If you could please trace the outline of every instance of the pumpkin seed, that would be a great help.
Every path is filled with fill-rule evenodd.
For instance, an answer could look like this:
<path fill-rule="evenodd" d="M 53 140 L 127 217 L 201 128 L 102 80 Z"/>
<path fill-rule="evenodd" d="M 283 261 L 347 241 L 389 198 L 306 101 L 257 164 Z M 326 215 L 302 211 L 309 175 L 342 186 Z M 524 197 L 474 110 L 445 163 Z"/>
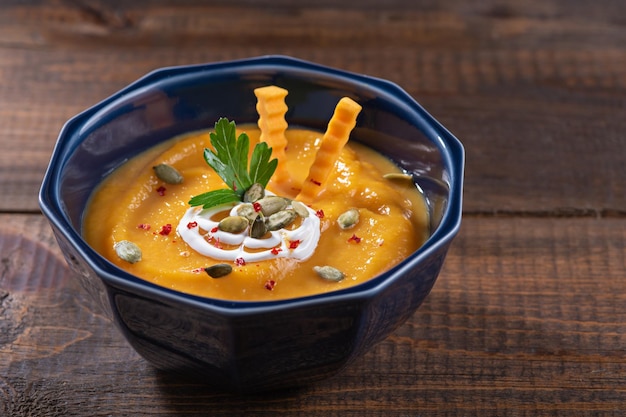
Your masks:
<path fill-rule="evenodd" d="M 337 222 L 342 230 L 349 229 L 353 227 L 358 223 L 359 219 L 359 210 L 353 208 L 343 213 L 338 217 Z"/>
<path fill-rule="evenodd" d="M 243 232 L 248 226 L 249 222 L 247 218 L 242 216 L 228 216 L 221 220 L 218 225 L 219 229 L 226 232 L 235 234 Z"/>
<path fill-rule="evenodd" d="M 295 221 L 298 215 L 296 213 L 293 209 L 286 209 L 273 214 L 265 219 L 265 223 L 267 230 L 271 231 L 275 231 L 286 227 Z"/>
<path fill-rule="evenodd" d="M 266 217 L 285 209 L 288 206 L 289 202 L 287 199 L 277 196 L 268 196 L 256 201 L 261 207 L 261 211 Z"/>
<path fill-rule="evenodd" d="M 133 264 L 141 260 L 142 256 L 141 249 L 134 243 L 127 240 L 118 241 L 114 246 L 115 251 L 119 258 L 129 263 Z"/>
<path fill-rule="evenodd" d="M 400 173 L 388 173 L 383 175 L 383 178 L 391 180 L 396 180 L 407 181 L 412 183 L 413 182 L 413 178 L 410 174 Z"/>
<path fill-rule="evenodd" d="M 259 183 L 253 183 L 246 191 L 243 196 L 243 202 L 248 203 L 256 202 L 261 199 L 265 196 L 265 191 L 263 186 Z"/>
<path fill-rule="evenodd" d="M 211 266 L 204 269 L 205 271 L 210 277 L 215 278 L 220 278 L 225 276 L 231 273 L 232 271 L 232 266 L 228 264 L 216 264 Z"/>
<path fill-rule="evenodd" d="M 305 205 L 302 203 L 298 201 L 292 201 L 291 203 L 292 207 L 294 210 L 300 217 L 305 218 L 309 216 L 309 212 Z"/>
<path fill-rule="evenodd" d="M 268 230 L 263 217 L 258 215 L 253 221 L 250 228 L 250 237 L 257 239 L 262 238 L 266 234 Z"/>
<path fill-rule="evenodd" d="M 345 275 L 338 269 L 331 266 L 314 266 L 313 269 L 317 274 L 317 275 L 326 280 L 338 282 L 344 279 Z"/>
<path fill-rule="evenodd" d="M 158 179 L 168 184 L 179 184 L 183 182 L 183 177 L 180 172 L 170 165 L 162 163 L 153 167 L 154 172 Z"/>
<path fill-rule="evenodd" d="M 239 206 L 236 211 L 237 215 L 244 217 L 248 220 L 251 225 L 258 216 L 258 214 L 251 203 L 244 203 L 240 205 Z"/>

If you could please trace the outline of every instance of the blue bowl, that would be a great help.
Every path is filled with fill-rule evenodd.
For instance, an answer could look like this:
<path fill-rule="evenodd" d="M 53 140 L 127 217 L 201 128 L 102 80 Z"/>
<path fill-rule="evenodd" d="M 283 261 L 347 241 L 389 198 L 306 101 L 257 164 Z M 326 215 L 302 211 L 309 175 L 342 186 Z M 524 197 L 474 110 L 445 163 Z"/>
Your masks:
<path fill-rule="evenodd" d="M 417 103 L 412 97 L 393 83 L 283 56 L 268 56 L 235 61 L 159 69 L 147 75 L 98 104 L 70 119 L 61 131 L 40 191 L 40 206 L 49 221 L 70 268 L 104 313 L 113 321 L 136 351 L 159 369 L 196 375 L 210 385 L 241 392 L 261 391 L 306 384 L 333 375 L 405 322 L 428 295 L 439 273 L 450 244 L 459 229 L 461 220 L 464 153 L 461 143 Z M 81 236 L 82 218 L 92 191 L 115 167 L 149 147 L 183 133 L 212 127 L 218 117 L 226 117 L 239 123 L 256 123 L 254 88 L 272 84 L 288 89 L 288 124 L 324 130 L 338 99 L 348 95 L 363 106 L 351 138 L 384 154 L 413 175 L 429 204 L 431 235 L 424 245 L 395 267 L 359 286 L 325 294 L 270 302 L 236 302 L 194 296 L 159 287 L 122 271 L 93 250 Z"/>

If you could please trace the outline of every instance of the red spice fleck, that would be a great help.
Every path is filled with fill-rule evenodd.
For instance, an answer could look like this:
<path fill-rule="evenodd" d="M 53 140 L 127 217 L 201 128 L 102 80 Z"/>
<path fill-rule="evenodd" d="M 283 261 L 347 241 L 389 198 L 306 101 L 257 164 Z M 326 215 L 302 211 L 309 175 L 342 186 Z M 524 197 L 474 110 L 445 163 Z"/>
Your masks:
<path fill-rule="evenodd" d="M 295 240 L 293 241 L 289 241 L 289 248 L 292 249 L 296 249 L 299 245 L 302 242 L 299 240 Z"/>
<path fill-rule="evenodd" d="M 159 232 L 160 235 L 168 235 L 171 233 L 172 229 L 172 225 L 170 224 L 166 224 L 165 226 L 164 224 Z"/>
<path fill-rule="evenodd" d="M 198 226 L 198 223 L 196 221 L 192 221 L 187 224 L 187 228 L 190 229 L 194 228 Z"/>
<path fill-rule="evenodd" d="M 244 266 L 246 265 L 246 261 L 241 257 L 237 258 L 236 258 L 234 262 L 236 266 Z"/>
<path fill-rule="evenodd" d="M 274 280 L 267 280 L 264 286 L 267 290 L 273 290 L 274 287 L 276 283 Z"/>
<path fill-rule="evenodd" d="M 157 193 L 161 196 L 164 196 L 165 194 L 166 188 L 163 186 L 161 186 L 156 189 Z"/>
<path fill-rule="evenodd" d="M 253 206 L 255 212 L 260 212 L 262 209 L 262 207 L 260 203 L 256 202 L 255 203 L 254 201 Z"/>
<path fill-rule="evenodd" d="M 271 253 L 274 255 L 278 255 L 278 253 L 282 251 L 282 248 L 276 247 L 275 247 L 271 249 Z"/>
<path fill-rule="evenodd" d="M 192 270 L 192 273 L 200 273 L 204 271 L 204 268 L 200 267 L 198 268 L 196 268 Z"/>
<path fill-rule="evenodd" d="M 150 230 L 151 226 L 148 224 L 142 223 L 137 226 L 140 229 L 145 230 L 147 230 L 145 231 Z"/>
<path fill-rule="evenodd" d="M 324 218 L 324 211 L 321 209 L 320 209 L 316 211 L 316 216 L 321 219 Z"/>
<path fill-rule="evenodd" d="M 232 187 L 233 191 L 237 191 L 237 187 L 235 181 L 233 181 Z"/>
<path fill-rule="evenodd" d="M 215 226 L 215 227 L 211 229 L 211 233 L 215 233 L 219 230 L 218 226 Z"/>
<path fill-rule="evenodd" d="M 319 186 L 321 186 L 321 182 L 314 179 L 310 179 L 310 183 L 311 182 L 316 185 Z"/>
<path fill-rule="evenodd" d="M 222 249 L 222 245 L 218 237 L 213 244 L 214 247 L 220 249 Z"/>
<path fill-rule="evenodd" d="M 360 237 L 359 237 L 355 234 L 353 234 L 348 240 L 348 242 L 353 241 L 356 243 L 360 243 L 361 239 Z"/>

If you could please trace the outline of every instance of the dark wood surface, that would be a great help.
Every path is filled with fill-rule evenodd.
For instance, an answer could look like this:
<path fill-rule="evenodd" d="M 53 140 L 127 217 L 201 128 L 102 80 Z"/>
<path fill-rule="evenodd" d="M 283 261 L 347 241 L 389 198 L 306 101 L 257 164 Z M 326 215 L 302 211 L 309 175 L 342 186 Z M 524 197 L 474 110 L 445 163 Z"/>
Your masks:
<path fill-rule="evenodd" d="M 236 415 L 299 416 L 519 416 L 626 415 L 626 4 L 622 1 L 541 0 L 464 2 L 459 0 L 403 1 L 202 1 L 6 0 L 0 3 L 0 229 L 0 416 Z M 336 377 L 299 390 L 245 397 L 215 392 L 199 384 L 157 372 L 131 349 L 118 332 L 94 307 L 70 275 L 49 228 L 38 209 L 37 191 L 59 130 L 67 119 L 155 68 L 263 55 L 284 54 L 392 80 L 402 86 L 465 143 L 467 156 L 464 222 L 434 289 L 418 312 L 403 326 Z"/>

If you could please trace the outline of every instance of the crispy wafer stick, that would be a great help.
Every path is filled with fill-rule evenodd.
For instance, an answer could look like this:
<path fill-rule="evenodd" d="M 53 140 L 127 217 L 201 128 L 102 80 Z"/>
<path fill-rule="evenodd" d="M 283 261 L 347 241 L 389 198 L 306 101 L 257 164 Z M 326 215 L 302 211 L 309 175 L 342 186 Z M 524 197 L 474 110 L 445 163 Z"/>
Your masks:
<path fill-rule="evenodd" d="M 289 92 L 282 88 L 271 85 L 272 86 L 261 87 L 254 90 L 257 101 L 256 109 L 259 116 L 258 122 L 258 126 L 261 132 L 260 140 L 266 142 L 272 149 L 272 157 L 278 158 L 278 164 L 272 180 L 278 184 L 284 184 L 289 181 L 289 176 L 285 167 L 285 151 L 287 144 L 287 140 L 285 134 L 288 125 L 285 119 L 285 115 L 288 109 L 284 99 Z"/>
<path fill-rule="evenodd" d="M 356 124 L 357 117 L 360 112 L 362 107 L 357 103 L 348 97 L 344 97 L 338 103 L 324 135 L 319 149 L 316 154 L 315 159 L 309 170 L 309 174 L 302 186 L 301 190 L 296 199 L 308 204 L 312 203 L 319 194 L 324 188 L 328 177 L 349 137 L 350 133 Z"/>

